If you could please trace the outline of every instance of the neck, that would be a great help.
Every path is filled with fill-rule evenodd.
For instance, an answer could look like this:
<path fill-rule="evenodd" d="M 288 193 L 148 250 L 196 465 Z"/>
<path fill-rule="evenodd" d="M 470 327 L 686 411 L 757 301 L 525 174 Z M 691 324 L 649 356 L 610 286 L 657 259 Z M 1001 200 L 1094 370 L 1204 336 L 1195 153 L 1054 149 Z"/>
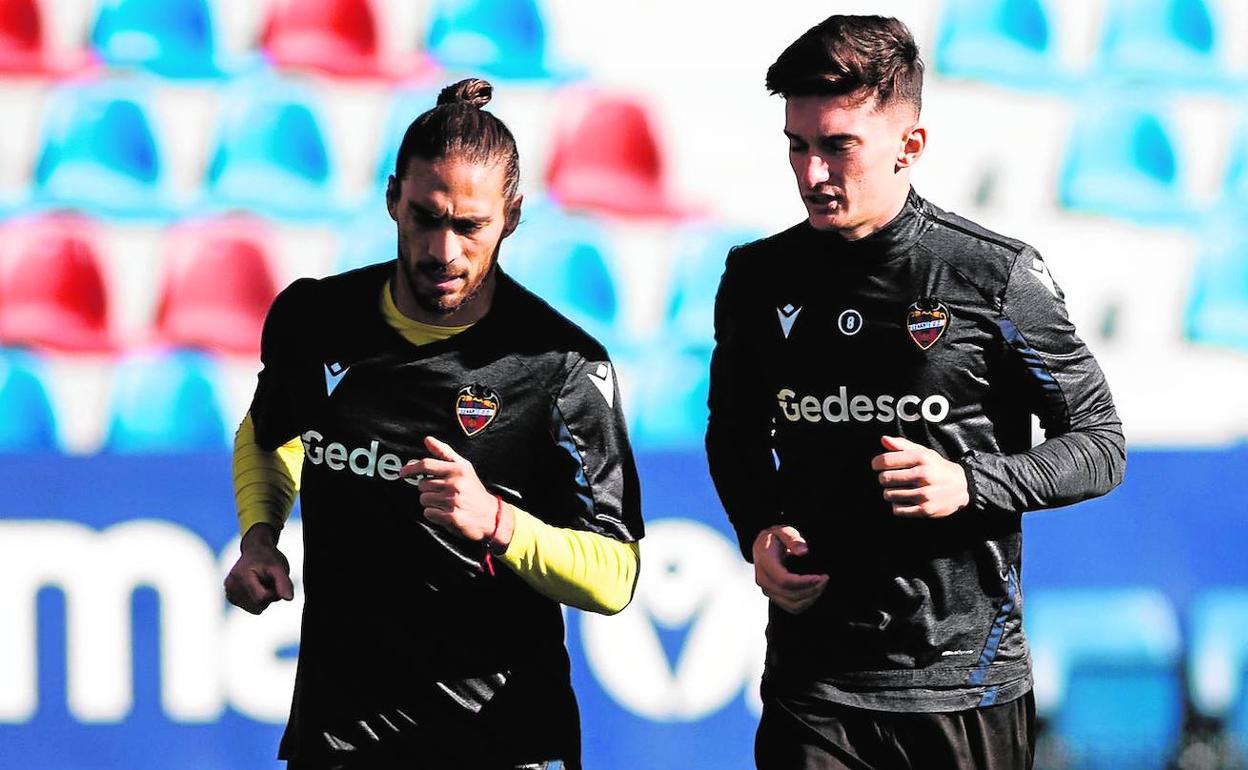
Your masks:
<path fill-rule="evenodd" d="M 437 326 L 464 326 L 476 323 L 488 313 L 492 304 L 497 282 L 497 267 L 492 268 L 483 280 L 478 290 L 450 313 L 441 313 L 430 311 L 419 303 L 413 293 L 407 277 L 401 265 L 396 265 L 396 272 L 390 283 L 391 296 L 399 312 L 408 319 L 422 323 Z"/>
<path fill-rule="evenodd" d="M 883 228 L 901 212 L 905 205 L 909 195 L 910 187 L 908 183 L 900 189 L 900 195 L 891 198 L 888 206 L 884 207 L 879 214 L 855 226 L 837 231 L 845 240 L 853 241 L 868 237 Z"/>

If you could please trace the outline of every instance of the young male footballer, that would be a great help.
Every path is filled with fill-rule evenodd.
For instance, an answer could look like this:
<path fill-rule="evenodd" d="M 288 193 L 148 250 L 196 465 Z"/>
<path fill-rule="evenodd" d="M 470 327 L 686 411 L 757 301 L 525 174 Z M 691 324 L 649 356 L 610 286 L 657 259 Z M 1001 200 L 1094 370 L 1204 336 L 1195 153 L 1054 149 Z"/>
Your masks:
<path fill-rule="evenodd" d="M 437 106 L 416 118 L 405 132 L 385 199 L 398 233 L 397 260 L 320 280 L 301 279 L 277 296 L 265 323 L 259 384 L 236 441 L 234 478 L 242 539 L 241 556 L 225 580 L 229 601 L 253 613 L 294 594 L 286 561 L 277 548 L 278 536 L 298 490 L 303 519 L 305 601 L 293 704 L 279 754 L 292 770 L 400 768 L 580 768 L 579 720 L 565 644 L 560 603 L 600 613 L 616 613 L 631 601 L 639 568 L 639 487 L 612 366 L 602 346 L 499 270 L 500 245 L 520 221 L 518 154 L 513 136 L 499 119 L 482 109 L 493 92 L 485 80 L 466 80 L 442 90 Z"/>
<path fill-rule="evenodd" d="M 785 137 L 807 220 L 783 232 L 730 251 L 717 298 L 706 448 L 717 491 L 771 608 L 755 756 L 762 769 L 1030 768 L 1034 752 L 1030 659 L 1022 626 L 1021 517 L 1025 511 L 1064 505 L 1106 493 L 1121 481 L 1126 461 L 1121 427 L 1103 374 L 1068 319 L 1061 292 L 1035 249 L 935 207 L 910 188 L 910 174 L 928 139 L 920 118 L 923 67 L 913 37 L 899 20 L 874 16 L 832 16 L 797 38 L 768 69 L 766 87 L 785 99 Z M 1046 440 L 1032 447 L 1031 415 L 1039 415 Z"/>

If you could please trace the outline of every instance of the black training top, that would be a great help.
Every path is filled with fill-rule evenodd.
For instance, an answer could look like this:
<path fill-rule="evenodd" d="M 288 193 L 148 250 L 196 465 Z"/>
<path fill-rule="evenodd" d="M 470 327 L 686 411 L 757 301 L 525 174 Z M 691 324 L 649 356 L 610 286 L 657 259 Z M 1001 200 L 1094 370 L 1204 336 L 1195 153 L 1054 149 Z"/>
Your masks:
<path fill-rule="evenodd" d="M 294 699 L 280 757 L 314 761 L 377 756 L 377 761 L 449 755 L 447 766 L 494 767 L 560 758 L 570 767 L 579 767 L 579 720 L 571 685 L 560 605 L 531 589 L 506 567 L 483 573 L 481 546 L 453 536 L 423 520 L 417 486 L 397 476 L 405 462 L 427 456 L 422 441 L 427 434 L 443 439 L 471 462 L 488 489 L 554 526 L 589 530 L 627 542 L 642 537 L 638 483 L 612 367 L 600 344 L 501 273 L 490 312 L 477 324 L 447 340 L 414 347 L 385 322 L 380 309 L 381 289 L 394 270 L 392 262 L 321 280 L 297 280 L 276 299 L 264 327 L 260 378 L 251 409 L 258 445 L 271 450 L 298 435 L 305 446 L 301 499 L 305 551 L 304 574 L 305 603 Z"/>
<path fill-rule="evenodd" d="M 1106 493 L 1121 481 L 1126 457 L 1121 427 L 1103 374 L 1068 319 L 1061 293 L 1036 250 L 934 207 L 911 191 L 902 212 L 882 230 L 855 242 L 804 224 L 730 252 L 716 303 L 707 448 L 712 476 L 747 560 L 757 533 L 771 524 L 792 524 L 806 537 L 812 553 L 805 570 L 830 574 L 828 587 L 812 607 L 796 617 L 772 605 L 765 682 L 770 691 L 881 710 L 946 711 L 1006 702 L 1030 688 L 1029 652 L 1021 626 L 1021 513 L 1066 504 Z M 969 483 L 971 505 L 946 519 L 920 520 L 894 517 L 869 462 L 883 450 L 881 435 L 901 435 L 962 464 Z M 1048 440 L 1031 447 L 1032 414 L 1038 415 Z"/>

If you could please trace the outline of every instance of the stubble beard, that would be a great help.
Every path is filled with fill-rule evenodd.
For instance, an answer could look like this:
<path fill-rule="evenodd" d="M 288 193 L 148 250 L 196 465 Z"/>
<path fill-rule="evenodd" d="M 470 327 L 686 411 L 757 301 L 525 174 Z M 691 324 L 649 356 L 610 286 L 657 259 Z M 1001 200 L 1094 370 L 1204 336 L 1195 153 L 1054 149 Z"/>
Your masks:
<path fill-rule="evenodd" d="M 419 307 L 430 314 L 443 317 L 451 315 L 478 296 L 497 267 L 499 252 L 497 245 L 491 255 L 489 267 L 480 273 L 475 281 L 465 286 L 464 290 L 457 295 L 444 295 L 422 292 L 416 273 L 419 271 L 428 278 L 451 277 L 447 274 L 431 273 L 423 270 L 406 257 L 409 251 L 406 247 L 406 239 L 399 235 L 398 258 L 411 295 Z"/>

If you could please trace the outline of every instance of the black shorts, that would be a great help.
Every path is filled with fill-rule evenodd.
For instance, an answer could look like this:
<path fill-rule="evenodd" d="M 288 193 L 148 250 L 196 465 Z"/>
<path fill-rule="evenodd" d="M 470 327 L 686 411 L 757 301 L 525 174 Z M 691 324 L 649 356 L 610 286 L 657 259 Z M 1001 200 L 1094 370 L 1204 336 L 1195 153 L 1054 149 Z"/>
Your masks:
<path fill-rule="evenodd" d="M 936 713 L 904 713 L 867 710 L 824 702 L 764 697 L 763 711 L 756 737 L 755 758 L 759 770 L 903 770 L 909 768 L 945 768 L 960 770 L 1030 770 L 1033 766 L 1035 742 L 1035 702 L 1031 691 L 1008 703 L 964 711 Z"/>

